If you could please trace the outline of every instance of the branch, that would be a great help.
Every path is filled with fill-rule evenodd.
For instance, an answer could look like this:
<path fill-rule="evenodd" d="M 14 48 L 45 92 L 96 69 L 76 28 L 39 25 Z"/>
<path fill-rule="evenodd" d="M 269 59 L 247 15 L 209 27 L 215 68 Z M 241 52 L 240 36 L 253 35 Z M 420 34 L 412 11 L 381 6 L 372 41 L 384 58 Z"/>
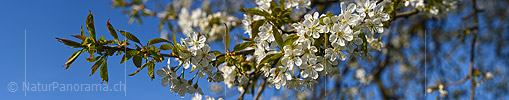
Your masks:
<path fill-rule="evenodd" d="M 135 49 L 128 48 L 126 47 L 127 48 L 117 47 L 103 46 L 101 46 L 105 49 L 109 49 L 117 51 L 125 51 L 123 50 L 127 51 L 132 50 L 137 50 Z M 173 54 L 161 54 L 161 56 L 168 57 L 178 58 L 179 57 Z"/>
<path fill-rule="evenodd" d="M 401 17 L 407 17 L 418 13 L 419 11 L 417 9 L 413 9 L 415 10 L 404 12 L 396 13 L 396 17 L 395 15 L 396 18 Z"/>
<path fill-rule="evenodd" d="M 253 100 L 258 100 L 260 96 L 264 90 L 266 83 L 266 78 L 264 78 L 261 83 L 259 87 L 259 89 L 256 94 Z"/>
<path fill-rule="evenodd" d="M 247 90 L 246 89 L 245 87 L 244 91 L 242 91 L 238 98 L 235 100 L 243 100 L 243 98 Z"/>
<path fill-rule="evenodd" d="M 471 49 L 471 56 L 468 76 L 470 77 L 471 83 L 471 87 L 470 100 L 473 100 L 475 91 L 475 80 L 473 78 L 472 73 L 474 61 L 475 53 L 475 46 L 477 37 L 478 29 L 478 18 L 477 13 L 476 0 L 471 0 L 472 7 L 474 15 L 474 28 L 475 28 L 473 32 L 473 37 Z"/>
<path fill-rule="evenodd" d="M 117 47 L 105 46 L 101 46 L 105 49 L 109 49 L 117 51 L 122 51 L 126 50 L 127 51 L 131 50 L 135 50 L 137 49 L 127 48 Z M 229 52 L 232 53 L 233 55 L 242 54 L 240 55 L 245 55 L 253 53 L 255 50 L 253 49 L 249 49 L 251 50 L 235 51 Z M 161 52 L 161 56 L 168 57 L 178 58 L 178 56 L 172 53 L 170 54 L 162 54 Z M 227 53 L 224 53 L 220 55 L 217 57 L 221 57 L 225 55 Z"/>
<path fill-rule="evenodd" d="M 473 16 L 474 18 L 473 33 L 473 37 L 471 46 L 471 50 L 470 54 L 471 58 L 470 59 L 468 75 L 463 78 L 460 80 L 452 83 L 446 84 L 443 86 L 447 86 L 459 84 L 464 82 L 468 79 L 472 80 L 471 81 L 471 85 L 470 100 L 472 100 L 474 99 L 475 89 L 475 81 L 473 78 L 473 74 L 472 76 L 474 64 L 475 50 L 475 46 L 477 37 L 478 29 L 478 18 L 477 13 L 478 15 L 478 10 L 476 6 L 476 2 L 475 0 L 471 0 L 471 5 L 473 10 L 472 15 L 468 15 L 467 17 Z"/>

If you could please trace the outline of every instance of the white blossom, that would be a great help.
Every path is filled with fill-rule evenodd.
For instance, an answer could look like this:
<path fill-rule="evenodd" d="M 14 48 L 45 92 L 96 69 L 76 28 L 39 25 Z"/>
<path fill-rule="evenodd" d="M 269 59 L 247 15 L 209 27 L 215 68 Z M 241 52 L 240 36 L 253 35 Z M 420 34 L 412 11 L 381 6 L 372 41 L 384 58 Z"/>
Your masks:
<path fill-rule="evenodd" d="M 289 69 L 287 70 L 293 70 L 294 66 L 295 65 L 300 66 L 302 63 L 302 59 L 298 56 L 300 56 L 304 53 L 302 51 L 302 47 L 301 45 L 297 45 L 295 46 L 284 46 L 283 49 L 285 51 L 284 55 L 281 59 L 283 65 Z"/>

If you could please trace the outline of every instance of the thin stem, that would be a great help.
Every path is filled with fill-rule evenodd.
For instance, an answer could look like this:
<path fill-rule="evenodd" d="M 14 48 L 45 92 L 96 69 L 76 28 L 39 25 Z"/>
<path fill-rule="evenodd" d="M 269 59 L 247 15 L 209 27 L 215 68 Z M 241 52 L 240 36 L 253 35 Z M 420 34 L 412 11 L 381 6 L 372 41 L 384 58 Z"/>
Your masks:
<path fill-rule="evenodd" d="M 475 80 L 473 78 L 472 73 L 474 61 L 475 53 L 475 46 L 477 37 L 478 29 L 478 18 L 477 13 L 476 0 L 471 0 L 472 7 L 473 11 L 474 21 L 474 26 L 473 37 L 471 49 L 471 57 L 470 61 L 469 72 L 470 72 L 468 76 L 470 77 L 471 83 L 471 87 L 470 100 L 472 100 L 474 99 L 475 89 Z"/>
<path fill-rule="evenodd" d="M 258 100 L 260 96 L 264 90 L 266 83 L 266 78 L 264 78 L 260 84 L 259 88 L 258 86 L 259 89 L 254 97 L 254 99 L 252 100 Z"/>
<path fill-rule="evenodd" d="M 470 100 L 472 100 L 474 99 L 475 89 L 475 80 L 472 78 L 474 78 L 472 74 L 473 72 L 474 63 L 475 51 L 475 46 L 477 38 L 478 28 L 478 18 L 477 13 L 478 15 L 478 10 L 476 6 L 476 0 L 471 0 L 471 5 L 473 10 L 472 15 L 467 15 L 469 16 L 473 16 L 474 18 L 474 24 L 472 30 L 473 28 L 473 37 L 471 46 L 471 50 L 470 54 L 471 58 L 470 59 L 468 75 L 461 79 L 461 80 L 451 83 L 443 85 L 445 86 L 456 85 L 464 82 L 468 79 L 470 79 L 471 85 Z"/>

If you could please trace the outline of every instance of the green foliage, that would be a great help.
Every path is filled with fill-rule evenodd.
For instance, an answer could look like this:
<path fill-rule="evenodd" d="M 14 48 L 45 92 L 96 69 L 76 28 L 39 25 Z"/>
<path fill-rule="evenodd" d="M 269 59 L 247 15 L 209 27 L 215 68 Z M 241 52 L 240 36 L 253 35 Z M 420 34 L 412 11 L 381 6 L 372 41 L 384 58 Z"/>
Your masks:
<path fill-rule="evenodd" d="M 83 51 L 84 50 L 79 50 L 77 51 L 72 54 L 71 55 L 68 59 L 67 62 L 62 66 L 66 66 L 65 69 L 68 69 L 69 67 L 76 59 Z"/>
<path fill-rule="evenodd" d="M 258 64 L 257 70 L 258 70 L 262 67 L 260 66 L 264 66 L 264 64 L 268 63 L 269 65 L 273 63 L 271 62 L 273 62 L 280 58 L 285 54 L 283 53 L 276 53 L 274 54 L 270 54 L 265 56 L 260 62 L 260 64 Z"/>
<path fill-rule="evenodd" d="M 151 40 L 147 43 L 147 45 L 151 45 L 164 42 L 171 43 L 171 42 L 165 39 L 159 38 L 155 38 Z"/>
<path fill-rule="evenodd" d="M 91 67 L 92 71 L 90 75 L 89 76 L 93 75 L 99 67 L 100 67 L 106 56 L 102 56 L 92 67 L 92 69 Z"/>
<path fill-rule="evenodd" d="M 162 45 L 158 48 L 161 50 L 173 50 L 174 49 L 173 45 L 165 44 Z"/>
<path fill-rule="evenodd" d="M 229 50 L 230 39 L 229 34 L 228 27 L 225 22 L 225 26 L 227 31 L 225 32 L 224 43 L 225 41 L 226 52 L 230 51 Z"/>
<path fill-rule="evenodd" d="M 276 26 L 273 26 L 273 32 L 272 33 L 274 37 L 276 42 L 277 42 L 278 45 L 280 50 L 283 51 L 284 51 L 283 48 L 284 47 L 283 40 L 281 34 L 280 32 L 279 34 L 279 31 Z"/>
<path fill-rule="evenodd" d="M 130 40 L 139 44 L 141 44 L 140 40 L 135 36 L 131 33 L 116 29 L 118 30 L 116 31 L 118 31 L 125 37 Z"/>
<path fill-rule="evenodd" d="M 109 23 L 109 19 L 108 18 L 107 24 L 107 28 L 109 31 L 111 35 L 114 39 L 117 44 L 120 44 L 117 33 L 116 32 L 112 25 Z"/>
<path fill-rule="evenodd" d="M 89 30 L 89 35 L 92 40 L 95 41 L 96 36 L 95 32 L 94 21 L 92 12 L 90 11 L 89 15 L 87 16 L 86 23 L 87 30 Z"/>
<path fill-rule="evenodd" d="M 267 17 L 271 15 L 268 13 L 268 12 L 260 10 L 261 9 L 253 8 L 249 8 L 251 9 L 247 9 L 246 12 L 247 14 L 256 15 L 263 16 Z"/>
<path fill-rule="evenodd" d="M 244 42 L 240 44 L 235 45 L 234 50 L 235 51 L 240 51 L 246 49 L 248 47 L 249 47 L 253 46 L 255 42 L 249 41 L 245 42 Z"/>
<path fill-rule="evenodd" d="M 106 81 L 108 84 L 108 76 L 107 63 L 107 59 L 104 59 L 104 61 L 102 63 L 100 71 L 100 75 L 103 82 Z"/>

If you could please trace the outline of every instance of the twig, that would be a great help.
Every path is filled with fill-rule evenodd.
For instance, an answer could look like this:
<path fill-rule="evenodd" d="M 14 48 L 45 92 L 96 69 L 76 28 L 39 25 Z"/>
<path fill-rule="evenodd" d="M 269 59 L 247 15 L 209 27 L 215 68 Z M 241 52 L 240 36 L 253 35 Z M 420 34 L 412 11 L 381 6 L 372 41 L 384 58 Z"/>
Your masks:
<path fill-rule="evenodd" d="M 471 87 L 470 100 L 472 100 L 474 99 L 475 87 L 475 80 L 473 78 L 472 73 L 474 61 L 475 53 L 475 46 L 477 37 L 478 29 L 478 18 L 477 13 L 476 0 L 471 0 L 472 7 L 474 15 L 473 14 L 474 18 L 474 28 L 475 28 L 473 32 L 473 37 L 471 49 L 471 57 L 470 61 L 469 72 L 470 72 L 468 76 L 470 77 L 471 83 Z"/>
<path fill-rule="evenodd" d="M 268 79 L 264 78 L 261 82 L 259 88 L 258 86 L 259 89 L 254 97 L 254 99 L 252 100 L 258 100 L 260 96 L 264 90 L 266 84 L 266 80 Z"/>
<path fill-rule="evenodd" d="M 237 99 L 235 100 L 243 100 L 243 98 L 247 90 L 246 89 L 245 87 L 243 92 L 242 90 L 241 93 Z"/>
<path fill-rule="evenodd" d="M 396 13 L 396 17 L 407 17 L 418 13 L 419 11 L 417 9 L 413 9 L 415 10 L 404 12 Z"/>
<path fill-rule="evenodd" d="M 472 100 L 474 99 L 475 89 L 475 81 L 473 78 L 473 74 L 472 76 L 474 64 L 475 50 L 475 46 L 477 37 L 478 29 L 478 15 L 477 17 L 478 11 L 476 6 L 476 2 L 475 0 L 471 0 L 471 5 L 473 10 L 472 15 L 468 15 L 468 17 L 472 16 L 474 17 L 473 34 L 473 40 L 472 40 L 470 56 L 471 56 L 470 60 L 469 67 L 468 75 L 466 76 L 460 80 L 452 83 L 446 84 L 443 86 L 447 86 L 459 84 L 464 82 L 468 79 L 470 79 L 471 85 L 470 100 Z"/>

